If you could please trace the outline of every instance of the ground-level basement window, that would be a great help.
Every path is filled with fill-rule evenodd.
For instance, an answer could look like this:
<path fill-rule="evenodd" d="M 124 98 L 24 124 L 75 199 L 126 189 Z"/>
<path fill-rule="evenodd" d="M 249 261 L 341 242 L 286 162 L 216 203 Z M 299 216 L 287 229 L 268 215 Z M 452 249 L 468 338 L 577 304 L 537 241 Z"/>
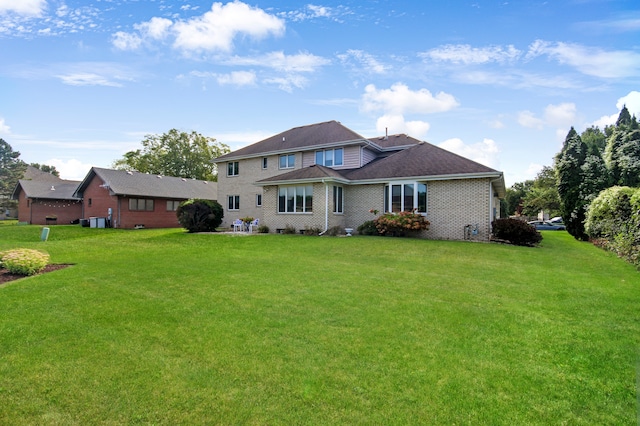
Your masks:
<path fill-rule="evenodd" d="M 129 198 L 129 210 L 134 211 L 154 211 L 154 199 Z"/>

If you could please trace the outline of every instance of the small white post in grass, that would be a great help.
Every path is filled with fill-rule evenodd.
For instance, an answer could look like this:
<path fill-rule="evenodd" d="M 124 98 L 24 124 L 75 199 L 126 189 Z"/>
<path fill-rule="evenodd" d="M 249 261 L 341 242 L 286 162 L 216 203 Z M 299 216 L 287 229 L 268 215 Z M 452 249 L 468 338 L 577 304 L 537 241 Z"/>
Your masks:
<path fill-rule="evenodd" d="M 47 241 L 48 239 L 49 234 L 50 230 L 48 227 L 44 227 L 42 230 L 41 235 L 41 241 Z"/>

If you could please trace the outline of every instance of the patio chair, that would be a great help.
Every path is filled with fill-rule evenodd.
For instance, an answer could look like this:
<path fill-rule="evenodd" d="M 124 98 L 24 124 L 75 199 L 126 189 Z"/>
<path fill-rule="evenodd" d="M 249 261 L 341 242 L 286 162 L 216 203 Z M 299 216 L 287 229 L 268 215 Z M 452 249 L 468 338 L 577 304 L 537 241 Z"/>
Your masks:
<path fill-rule="evenodd" d="M 233 232 L 244 231 L 244 223 L 242 220 L 238 219 L 236 219 L 233 223 Z"/>
<path fill-rule="evenodd" d="M 255 228 L 257 229 L 259 225 L 259 219 L 256 219 L 251 222 L 250 221 L 249 228 L 249 232 L 251 233 L 254 227 Z"/>

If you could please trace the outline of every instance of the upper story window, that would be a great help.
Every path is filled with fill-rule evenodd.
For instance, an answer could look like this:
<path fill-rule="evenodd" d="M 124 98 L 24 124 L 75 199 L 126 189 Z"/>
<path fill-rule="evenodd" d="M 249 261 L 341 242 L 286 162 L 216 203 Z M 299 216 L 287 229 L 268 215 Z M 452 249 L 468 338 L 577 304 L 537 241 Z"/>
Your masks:
<path fill-rule="evenodd" d="M 230 176 L 235 176 L 239 175 L 239 162 L 235 161 L 237 162 L 228 162 L 228 168 L 227 175 Z"/>
<path fill-rule="evenodd" d="M 316 164 L 325 166 L 330 167 L 343 165 L 343 157 L 344 151 L 342 147 L 337 149 L 332 149 L 320 151 L 316 151 Z"/>
<path fill-rule="evenodd" d="M 268 161 L 267 157 L 263 157 L 262 160 L 262 169 L 267 169 Z"/>
<path fill-rule="evenodd" d="M 427 213 L 427 184 L 419 182 L 405 182 L 390 184 L 385 186 L 385 212 L 415 211 L 419 213 Z"/>
<path fill-rule="evenodd" d="M 279 156 L 279 168 L 281 169 L 294 168 L 295 166 L 295 154 L 288 154 L 284 155 Z"/>

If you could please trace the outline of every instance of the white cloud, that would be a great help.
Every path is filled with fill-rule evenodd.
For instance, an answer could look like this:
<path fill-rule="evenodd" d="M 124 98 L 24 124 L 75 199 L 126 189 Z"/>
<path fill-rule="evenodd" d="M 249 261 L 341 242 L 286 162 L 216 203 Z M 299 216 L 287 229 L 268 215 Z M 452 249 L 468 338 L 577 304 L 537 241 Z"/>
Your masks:
<path fill-rule="evenodd" d="M 225 64 L 230 65 L 255 66 L 260 66 L 274 69 L 279 71 L 288 72 L 314 72 L 317 68 L 331 63 L 328 59 L 308 53 L 300 53 L 293 55 L 286 55 L 281 51 L 267 53 L 264 55 L 252 57 L 233 57 L 224 61 Z"/>
<path fill-rule="evenodd" d="M 48 165 L 53 166 L 58 170 L 62 179 L 71 180 L 76 180 L 80 181 L 85 178 L 86 175 L 93 166 L 90 164 L 83 163 L 75 159 L 63 160 L 54 158 L 54 159 L 47 160 L 43 163 Z"/>
<path fill-rule="evenodd" d="M 5 120 L 4 118 L 0 118 L 0 134 L 3 134 L 8 135 L 11 133 L 10 128 L 7 124 L 6 126 Z"/>
<path fill-rule="evenodd" d="M 561 127 L 563 128 L 568 127 L 574 124 L 576 120 L 576 106 L 572 103 L 562 103 L 557 105 L 549 104 L 545 109 L 543 115 L 544 118 L 538 118 L 535 113 L 527 110 L 518 112 L 517 121 L 521 126 L 534 129 L 540 130 L 547 126 L 552 126 L 557 128 Z"/>
<path fill-rule="evenodd" d="M 529 128 L 540 129 L 544 128 L 544 121 L 536 117 L 534 113 L 530 111 L 526 110 L 527 111 L 522 111 L 518 113 L 517 121 L 521 126 Z"/>
<path fill-rule="evenodd" d="M 278 86 L 282 90 L 289 93 L 293 92 L 293 89 L 296 88 L 301 89 L 305 87 L 308 80 L 302 75 L 291 74 L 279 77 L 267 78 L 263 81 L 268 84 L 273 84 Z"/>
<path fill-rule="evenodd" d="M 448 111 L 459 105 L 454 96 L 440 91 L 435 97 L 428 89 L 421 89 L 417 91 L 412 91 L 404 84 L 400 83 L 396 83 L 389 89 L 378 89 L 372 84 L 367 85 L 362 100 L 362 107 L 364 111 L 382 111 L 388 114 L 398 115 L 406 113 L 417 113 L 424 114 Z"/>
<path fill-rule="evenodd" d="M 279 36 L 284 33 L 285 25 L 281 19 L 265 12 L 261 9 L 253 7 L 236 0 L 225 5 L 221 3 L 213 3 L 211 10 L 201 16 L 185 21 L 176 22 L 173 26 L 176 34 L 174 47 L 188 51 L 211 51 L 215 50 L 222 51 L 231 51 L 235 37 L 239 35 L 244 35 L 259 39 L 271 35 Z"/>
<path fill-rule="evenodd" d="M 358 65 L 353 67 L 359 70 L 371 74 L 385 74 L 390 68 L 390 67 L 380 62 L 373 56 L 361 50 L 355 50 L 351 49 L 344 54 L 337 55 L 344 65 L 349 65 L 355 61 Z"/>
<path fill-rule="evenodd" d="M 483 141 L 473 144 L 465 144 L 460 138 L 451 138 L 437 145 L 442 148 L 492 168 L 498 169 L 499 165 L 498 155 L 500 151 L 495 141 L 491 139 L 484 138 Z"/>
<path fill-rule="evenodd" d="M 530 45 L 526 58 L 531 59 L 543 55 L 549 56 L 561 64 L 565 64 L 573 67 L 584 74 L 596 77 L 610 79 L 632 77 L 637 76 L 640 72 L 640 54 L 632 51 L 606 51 L 599 48 L 588 47 L 573 43 L 567 43 L 559 42 L 553 43 L 541 40 L 537 40 Z"/>
<path fill-rule="evenodd" d="M 12 12 L 20 15 L 35 16 L 39 16 L 44 10 L 46 6 L 46 0 L 0 0 L 0 14 L 8 12 Z"/>
<path fill-rule="evenodd" d="M 328 19 L 336 22 L 340 22 L 339 16 L 349 11 L 343 6 L 339 6 L 336 8 L 307 4 L 302 10 L 292 11 L 280 13 L 279 16 L 281 16 L 292 21 L 296 22 L 320 18 Z"/>
<path fill-rule="evenodd" d="M 545 109 L 544 115 L 546 123 L 557 127 L 566 126 L 570 126 L 575 123 L 576 117 L 576 106 L 572 103 L 561 103 L 563 104 L 554 105 L 550 104 Z"/>
<path fill-rule="evenodd" d="M 261 39 L 271 35 L 279 36 L 284 33 L 285 25 L 283 20 L 267 13 L 262 9 L 248 5 L 237 0 L 223 5 L 217 2 L 212 5 L 211 10 L 199 16 L 186 20 L 172 21 L 166 18 L 154 17 L 148 21 L 133 25 L 136 32 L 117 32 L 112 35 L 112 44 L 119 50 L 135 50 L 148 43 L 163 40 L 173 36 L 173 47 L 187 53 L 203 51 L 215 51 L 228 52 L 233 49 L 235 39 L 240 36 L 246 36 L 256 39 Z"/>
<path fill-rule="evenodd" d="M 632 116 L 634 115 L 638 118 L 640 118 L 640 92 L 636 91 L 631 91 L 630 93 L 623 97 L 619 99 L 616 105 L 618 111 L 622 109 L 625 104 L 627 108 Z M 617 114 L 616 117 L 617 120 Z"/>
<path fill-rule="evenodd" d="M 93 73 L 75 73 L 71 74 L 61 75 L 56 76 L 61 79 L 63 83 L 68 85 L 75 86 L 99 86 L 118 87 L 122 87 L 122 84 L 109 79 L 101 75 Z"/>
<path fill-rule="evenodd" d="M 220 85 L 250 86 L 255 85 L 256 83 L 256 75 L 254 72 L 244 71 L 235 71 L 228 74 L 221 74 L 216 76 L 217 80 Z"/>
<path fill-rule="evenodd" d="M 483 64 L 495 62 L 500 63 L 511 62 L 519 58 L 523 53 L 517 49 L 512 44 L 505 47 L 499 46 L 492 46 L 476 48 L 466 44 L 460 45 L 446 45 L 420 54 L 421 57 L 438 62 L 448 62 L 467 65 L 476 64 Z"/>
<path fill-rule="evenodd" d="M 112 34 L 112 43 L 117 49 L 122 50 L 135 50 L 139 48 L 142 44 L 143 40 L 139 35 L 120 31 Z"/>
<path fill-rule="evenodd" d="M 505 127 L 505 125 L 502 120 L 498 119 L 494 119 L 496 120 L 493 120 L 488 123 L 489 127 L 496 129 L 501 129 Z"/>
<path fill-rule="evenodd" d="M 607 126 L 615 124 L 619 116 L 619 111 L 625 106 L 626 106 L 631 115 L 640 118 L 640 92 L 636 91 L 631 91 L 626 96 L 619 98 L 616 104 L 617 112 L 610 115 L 604 115 L 590 125 L 596 126 L 603 129 Z"/>
<path fill-rule="evenodd" d="M 377 119 L 376 126 L 377 131 L 381 134 L 395 134 L 404 133 L 421 140 L 424 139 L 430 128 L 430 124 L 423 121 L 405 121 L 404 115 L 383 115 Z"/>

